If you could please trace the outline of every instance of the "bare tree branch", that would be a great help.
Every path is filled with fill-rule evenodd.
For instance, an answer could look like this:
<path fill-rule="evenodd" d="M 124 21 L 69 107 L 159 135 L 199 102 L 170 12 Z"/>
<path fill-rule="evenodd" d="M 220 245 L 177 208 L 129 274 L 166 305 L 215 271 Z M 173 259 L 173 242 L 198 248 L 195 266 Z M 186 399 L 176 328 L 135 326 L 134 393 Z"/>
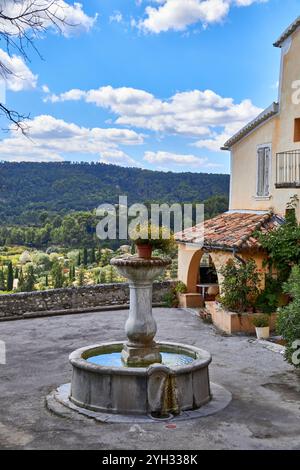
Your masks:
<path fill-rule="evenodd" d="M 62 0 L 0 0 L 0 46 L 2 42 L 5 49 L 10 57 L 13 52 L 17 52 L 25 61 L 29 62 L 28 49 L 31 48 L 40 55 L 35 45 L 35 40 L 51 26 L 61 33 L 64 26 L 76 26 L 67 23 Z M 21 121 L 27 118 L 16 111 L 10 110 L 2 103 L 0 103 L 0 114 L 13 124 L 24 133 L 24 126 Z M 9 66 L 0 61 L 0 78 L 6 80 L 14 73 Z"/>
<path fill-rule="evenodd" d="M 24 136 L 25 135 L 28 128 L 26 124 L 25 125 L 25 120 L 29 119 L 29 116 L 22 115 L 20 114 L 16 111 L 8 109 L 8 108 L 1 103 L 0 104 L 0 115 L 4 116 L 10 123 L 14 125 L 16 130 L 20 130 Z M 4 128 L 2 128 L 2 130 L 7 131 L 10 129 Z"/>

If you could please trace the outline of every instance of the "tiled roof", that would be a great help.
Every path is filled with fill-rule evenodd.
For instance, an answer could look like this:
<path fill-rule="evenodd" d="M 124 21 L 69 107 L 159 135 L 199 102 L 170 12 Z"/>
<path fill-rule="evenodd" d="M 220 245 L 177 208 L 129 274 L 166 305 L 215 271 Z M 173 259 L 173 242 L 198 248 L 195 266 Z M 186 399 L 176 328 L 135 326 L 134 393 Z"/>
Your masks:
<path fill-rule="evenodd" d="M 281 47 L 283 42 L 292 34 L 297 30 L 300 25 L 300 15 L 283 33 L 280 37 L 274 44 L 275 47 Z"/>
<path fill-rule="evenodd" d="M 252 131 L 261 124 L 278 113 L 279 109 L 278 103 L 274 103 L 265 110 L 260 114 L 253 120 L 245 126 L 238 132 L 226 142 L 222 148 L 222 150 L 229 150 L 234 144 L 238 142 Z"/>
<path fill-rule="evenodd" d="M 253 236 L 255 232 L 260 231 L 264 233 L 274 230 L 284 223 L 284 219 L 280 216 L 269 213 L 239 212 L 227 212 L 175 235 L 176 241 L 183 243 L 201 244 L 204 228 L 204 247 L 218 249 L 234 249 L 238 250 L 247 249 L 260 249 L 260 244 Z"/>

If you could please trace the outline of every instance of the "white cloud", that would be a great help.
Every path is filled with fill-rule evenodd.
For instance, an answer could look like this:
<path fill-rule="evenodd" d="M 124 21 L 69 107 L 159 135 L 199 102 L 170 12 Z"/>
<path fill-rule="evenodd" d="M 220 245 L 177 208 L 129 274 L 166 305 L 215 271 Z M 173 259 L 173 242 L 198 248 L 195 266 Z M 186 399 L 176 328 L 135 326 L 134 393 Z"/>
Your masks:
<path fill-rule="evenodd" d="M 50 93 L 50 90 L 48 86 L 47 85 L 43 85 L 42 87 L 42 91 L 47 94 Z"/>
<path fill-rule="evenodd" d="M 25 90 L 32 89 L 36 88 L 38 76 L 33 74 L 24 62 L 22 58 L 16 55 L 9 56 L 6 52 L 0 49 L 0 64 L 4 67 L 1 67 L 2 74 L 2 78 L 4 79 L 6 87 L 10 90 L 15 91 L 15 92 Z"/>
<path fill-rule="evenodd" d="M 82 4 L 76 2 L 70 4 L 62 0 L 37 0 L 34 2 L 31 0 L 6 0 L 1 7 L 3 15 L 11 17 L 16 17 L 21 14 L 25 14 L 24 20 L 28 19 L 36 24 L 36 28 L 41 31 L 48 28 L 56 28 L 49 18 L 49 13 L 54 20 L 63 35 L 67 37 L 90 31 L 97 19 L 97 14 L 93 17 L 88 16 L 83 10 Z M 14 34 L 18 35 L 18 29 L 16 25 L 9 21 L 0 19 L 0 26 L 1 30 L 10 34 Z M 25 31 L 29 29 L 25 21 L 16 21 Z M 44 10 L 48 8 L 48 14 Z"/>
<path fill-rule="evenodd" d="M 149 0 L 145 12 L 146 17 L 137 22 L 138 27 L 145 32 L 158 33 L 165 32 L 170 30 L 183 31 L 189 26 L 199 22 L 205 25 L 211 23 L 221 22 L 228 14 L 232 6 L 238 6 L 242 7 L 249 6 L 254 3 L 263 3 L 269 0 L 179 0 L 160 0 L 153 2 L 159 4 L 156 6 L 151 6 Z"/>
<path fill-rule="evenodd" d="M 151 164 L 160 165 L 166 164 L 168 165 L 173 164 L 183 166 L 187 165 L 188 167 L 203 168 L 213 168 L 220 167 L 223 165 L 216 164 L 211 162 L 206 158 L 197 157 L 197 156 L 189 154 L 176 154 L 171 152 L 159 151 L 157 152 L 147 151 L 144 156 L 144 160 Z"/>
<path fill-rule="evenodd" d="M 134 167 L 139 166 L 137 162 L 121 150 L 116 149 L 112 149 L 107 151 L 102 151 L 101 154 L 99 161 L 108 164 L 113 164 L 121 166 L 125 166 Z"/>
<path fill-rule="evenodd" d="M 79 89 L 72 89 L 67 92 L 60 94 L 62 95 L 57 95 L 53 94 L 49 95 L 44 98 L 44 102 L 46 102 L 50 101 L 54 103 L 57 102 L 62 101 L 60 102 L 67 101 L 78 101 L 83 98 L 85 97 L 86 93 L 83 91 Z M 46 93 L 49 94 L 49 91 Z"/>
<path fill-rule="evenodd" d="M 121 12 L 119 11 L 115 11 L 109 18 L 109 20 L 112 24 L 112 22 L 121 23 L 123 20 L 123 16 Z"/>
<path fill-rule="evenodd" d="M 11 126 L 11 132 L 9 137 L 2 140 L 0 148 L 0 159 L 20 161 L 40 161 L 63 160 L 66 154 L 76 157 L 78 155 L 85 155 L 96 157 L 101 161 L 110 162 L 114 162 L 118 161 L 118 164 L 125 166 L 135 166 L 136 162 L 118 147 L 121 145 L 137 145 L 143 143 L 143 137 L 132 130 L 108 128 L 109 129 L 97 128 L 85 128 L 48 115 L 42 115 L 36 117 L 28 123 L 29 128 L 28 133 L 28 138 L 23 136 L 20 132 L 15 130 Z"/>
<path fill-rule="evenodd" d="M 233 99 L 220 96 L 211 90 L 195 90 L 177 93 L 166 100 L 162 100 L 143 90 L 125 87 L 117 88 L 108 86 L 88 91 L 76 90 L 71 90 L 60 95 L 49 95 L 46 99 L 54 102 L 72 100 L 76 98 L 106 109 L 117 115 L 116 124 L 131 127 L 150 130 L 165 135 L 178 135 L 200 139 L 196 144 L 200 147 L 209 148 L 223 145 L 229 133 L 234 129 L 238 130 L 260 113 L 261 109 L 257 107 L 248 99 L 244 100 L 240 103 L 235 103 Z M 225 136 L 225 140 L 219 145 L 219 140 Z"/>

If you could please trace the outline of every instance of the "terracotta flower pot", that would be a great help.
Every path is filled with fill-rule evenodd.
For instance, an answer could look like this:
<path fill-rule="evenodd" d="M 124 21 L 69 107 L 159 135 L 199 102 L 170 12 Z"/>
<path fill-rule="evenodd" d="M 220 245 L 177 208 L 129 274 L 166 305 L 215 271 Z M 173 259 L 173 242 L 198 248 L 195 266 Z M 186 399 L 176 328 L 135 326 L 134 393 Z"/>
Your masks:
<path fill-rule="evenodd" d="M 137 253 L 140 258 L 151 259 L 152 253 L 152 246 L 149 244 L 142 244 L 140 245 L 136 245 L 137 251 Z"/>

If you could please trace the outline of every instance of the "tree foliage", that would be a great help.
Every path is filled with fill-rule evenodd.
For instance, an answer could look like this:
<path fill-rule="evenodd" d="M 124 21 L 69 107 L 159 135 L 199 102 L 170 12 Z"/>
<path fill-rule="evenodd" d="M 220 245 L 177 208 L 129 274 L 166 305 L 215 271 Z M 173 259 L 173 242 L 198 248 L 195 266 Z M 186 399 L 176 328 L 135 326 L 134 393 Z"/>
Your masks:
<path fill-rule="evenodd" d="M 290 274 L 292 266 L 300 264 L 300 226 L 297 222 L 294 211 L 287 212 L 286 222 L 276 230 L 263 234 L 257 235 L 262 246 L 268 252 L 268 262 L 271 268 L 275 268 L 278 273 L 278 278 L 281 282 L 286 280 Z"/>
<path fill-rule="evenodd" d="M 13 290 L 13 284 L 14 276 L 12 262 L 9 262 L 7 268 L 7 290 L 9 291 Z"/>
<path fill-rule="evenodd" d="M 205 202 L 206 218 L 210 218 L 228 209 L 229 176 L 225 175 L 198 173 L 177 173 L 153 171 L 136 168 L 126 168 L 98 163 L 84 163 L 56 162 L 50 163 L 10 162 L 1 162 L 0 167 L 0 224 L 25 225 L 34 227 L 39 226 L 44 228 L 44 232 L 39 235 L 45 242 L 49 234 L 46 222 L 49 221 L 55 228 L 59 228 L 63 222 L 66 228 L 72 224 L 73 220 L 64 220 L 60 217 L 72 212 L 93 211 L 102 203 L 118 204 L 119 195 L 128 195 L 128 205 L 135 203 L 169 203 L 198 203 Z"/>
<path fill-rule="evenodd" d="M 51 275 L 53 287 L 56 288 L 62 288 L 64 285 L 65 280 L 62 267 L 58 261 L 55 261 L 53 264 L 51 271 Z"/>
<path fill-rule="evenodd" d="M 277 323 L 277 330 L 279 334 L 281 334 L 286 343 L 285 357 L 288 362 L 300 368 L 300 360 L 298 365 L 294 358 L 294 354 L 296 354 L 296 349 L 300 347 L 300 266 L 294 266 L 291 271 L 291 274 L 288 281 L 284 285 L 284 291 L 291 296 L 292 300 L 288 305 L 280 309 L 280 311 Z M 299 342 L 298 346 L 294 347 L 295 340 Z"/>
<path fill-rule="evenodd" d="M 255 260 L 249 260 L 243 263 L 237 260 L 229 260 L 220 272 L 223 277 L 221 302 L 224 307 L 231 311 L 240 313 L 245 311 L 249 308 L 254 307 L 259 291 L 259 285 L 260 277 L 257 271 Z"/>
<path fill-rule="evenodd" d="M 36 279 L 34 271 L 34 266 L 31 264 L 29 264 L 26 269 L 25 275 L 23 275 L 23 271 L 21 269 L 19 276 L 19 281 L 18 290 L 21 292 L 30 292 L 34 290 L 35 289 L 35 285 Z"/>

